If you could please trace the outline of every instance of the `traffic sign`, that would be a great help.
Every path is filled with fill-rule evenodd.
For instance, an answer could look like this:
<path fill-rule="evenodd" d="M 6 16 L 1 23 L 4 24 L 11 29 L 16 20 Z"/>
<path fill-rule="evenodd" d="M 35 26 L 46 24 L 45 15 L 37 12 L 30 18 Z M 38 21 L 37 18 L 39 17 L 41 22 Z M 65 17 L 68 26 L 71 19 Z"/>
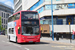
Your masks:
<path fill-rule="evenodd" d="M 72 20 L 71 18 L 70 18 L 68 18 L 68 22 L 70 22 L 71 24 Z"/>

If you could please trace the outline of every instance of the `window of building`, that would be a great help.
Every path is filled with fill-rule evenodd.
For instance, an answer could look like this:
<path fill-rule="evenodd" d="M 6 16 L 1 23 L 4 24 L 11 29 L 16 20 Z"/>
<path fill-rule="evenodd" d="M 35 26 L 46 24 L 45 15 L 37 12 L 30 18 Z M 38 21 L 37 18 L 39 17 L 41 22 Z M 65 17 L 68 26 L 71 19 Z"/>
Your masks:
<path fill-rule="evenodd" d="M 68 8 L 68 4 L 64 4 L 58 5 L 60 4 L 55 5 L 55 3 L 53 6 L 53 10 L 56 10 Z M 45 10 L 51 10 L 51 5 L 45 5 Z"/>
<path fill-rule="evenodd" d="M 75 23 L 75 15 L 73 19 L 74 19 L 74 25 Z"/>
<path fill-rule="evenodd" d="M 63 21 L 63 25 L 66 25 L 66 18 L 64 18 Z"/>
<path fill-rule="evenodd" d="M 51 5 L 45 5 L 45 10 L 51 10 Z"/>
<path fill-rule="evenodd" d="M 6 28 L 7 30 L 7 25 Z"/>
<path fill-rule="evenodd" d="M 48 21 L 50 20 L 44 20 L 44 24 L 48 24 Z"/>
<path fill-rule="evenodd" d="M 75 4 L 74 3 L 71 3 L 69 4 L 68 5 L 69 10 L 71 8 L 75 8 Z"/>
<path fill-rule="evenodd" d="M 57 8 L 58 9 L 62 9 L 62 5 L 59 5 L 58 3 Z"/>
<path fill-rule="evenodd" d="M 52 1 L 50 0 L 43 0 L 46 2 Z M 55 1 L 62 1 L 60 0 L 52 0 Z"/>
<path fill-rule="evenodd" d="M 58 19 L 57 21 L 57 25 L 63 25 L 63 19 Z"/>
<path fill-rule="evenodd" d="M 7 21 L 6 19 L 6 23 L 7 25 Z"/>
<path fill-rule="evenodd" d="M 56 25 L 57 24 L 56 19 L 53 19 L 53 24 Z M 52 25 L 52 21 L 51 18 L 48 22 L 49 25 Z"/>
<path fill-rule="evenodd" d="M 43 24 L 43 20 L 40 20 L 40 24 Z"/>
<path fill-rule="evenodd" d="M 6 14 L 6 18 L 10 17 L 9 16 L 9 14 Z"/>
<path fill-rule="evenodd" d="M 63 4 L 62 7 L 62 9 L 64 9 L 68 8 L 68 4 Z"/>
<path fill-rule="evenodd" d="M 3 16 L 3 11 L 2 13 L 2 18 Z"/>
<path fill-rule="evenodd" d="M 67 5 L 69 6 L 73 6 L 75 5 L 71 3 L 69 4 Z"/>
<path fill-rule="evenodd" d="M 4 27 L 5 29 L 5 24 Z"/>
<path fill-rule="evenodd" d="M 52 21 L 50 19 L 48 23 L 50 24 L 48 25 L 52 25 Z"/>
<path fill-rule="evenodd" d="M 73 3 L 71 3 L 69 4 L 68 5 L 69 10 L 70 8 L 74 8 L 75 6 Z"/>
<path fill-rule="evenodd" d="M 56 19 L 53 19 L 53 24 L 56 25 L 57 23 L 56 24 Z"/>
<path fill-rule="evenodd" d="M 55 0 L 58 1 L 62 1 L 60 0 Z"/>
<path fill-rule="evenodd" d="M 44 0 L 45 2 L 48 1 L 47 2 L 52 0 Z"/>
<path fill-rule="evenodd" d="M 36 8 L 44 2 L 44 0 L 39 0 L 39 2 L 38 2 L 30 8 L 30 10 L 34 10 Z"/>
<path fill-rule="evenodd" d="M 7 15 L 6 13 L 6 17 L 7 19 Z"/>
<path fill-rule="evenodd" d="M 2 18 L 2 22 L 3 24 L 3 20 Z"/>
<path fill-rule="evenodd" d="M 57 5 L 53 5 L 53 10 L 57 9 Z"/>
<path fill-rule="evenodd" d="M 3 24 L 2 27 L 3 29 Z"/>
<path fill-rule="evenodd" d="M 51 10 L 51 5 L 45 5 L 45 10 Z M 53 5 L 53 10 L 57 9 L 57 5 Z"/>
<path fill-rule="evenodd" d="M 47 20 L 43 20 L 43 24 L 47 24 L 52 25 L 52 20 L 50 19 L 45 19 Z M 53 19 L 53 24 L 56 25 L 57 24 L 56 19 Z"/>
<path fill-rule="evenodd" d="M 4 14 L 4 19 L 5 17 L 5 12 Z"/>
<path fill-rule="evenodd" d="M 5 18 L 4 20 L 4 25 L 5 23 Z"/>
<path fill-rule="evenodd" d="M 42 7 L 37 10 L 39 14 L 40 13 L 44 11 L 44 7 Z"/>

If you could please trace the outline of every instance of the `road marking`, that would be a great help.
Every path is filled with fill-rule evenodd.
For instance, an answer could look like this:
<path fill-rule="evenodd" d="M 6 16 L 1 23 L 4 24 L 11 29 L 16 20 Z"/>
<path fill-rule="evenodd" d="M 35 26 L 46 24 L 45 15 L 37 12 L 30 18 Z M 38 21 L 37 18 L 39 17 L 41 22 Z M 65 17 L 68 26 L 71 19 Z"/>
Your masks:
<path fill-rule="evenodd" d="M 50 46 L 53 47 L 63 49 L 73 49 L 71 50 L 75 49 L 74 46 Z"/>
<path fill-rule="evenodd" d="M 27 46 L 31 46 L 36 47 L 37 46 L 38 47 L 40 45 L 41 46 L 49 46 L 49 44 L 41 44 L 37 44 L 39 45 L 26 45 Z"/>
<path fill-rule="evenodd" d="M 25 48 L 25 50 L 30 50 L 27 48 Z"/>

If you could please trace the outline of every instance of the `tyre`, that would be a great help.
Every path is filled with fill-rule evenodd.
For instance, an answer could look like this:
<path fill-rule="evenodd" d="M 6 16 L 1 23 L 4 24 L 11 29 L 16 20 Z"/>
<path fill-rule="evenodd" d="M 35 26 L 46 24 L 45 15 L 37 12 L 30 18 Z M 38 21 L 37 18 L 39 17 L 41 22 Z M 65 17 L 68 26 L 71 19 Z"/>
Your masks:
<path fill-rule="evenodd" d="M 18 43 L 17 40 L 17 36 L 16 39 L 16 43 Z"/>

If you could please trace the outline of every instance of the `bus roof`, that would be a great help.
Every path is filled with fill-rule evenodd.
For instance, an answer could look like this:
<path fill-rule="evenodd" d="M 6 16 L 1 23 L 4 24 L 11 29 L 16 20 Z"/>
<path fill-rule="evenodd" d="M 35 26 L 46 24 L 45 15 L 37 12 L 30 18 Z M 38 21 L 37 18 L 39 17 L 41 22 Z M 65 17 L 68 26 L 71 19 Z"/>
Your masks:
<path fill-rule="evenodd" d="M 14 15 L 20 12 L 28 11 L 31 12 L 38 12 L 36 11 L 26 10 L 23 10 L 19 11 L 13 14 Z"/>
<path fill-rule="evenodd" d="M 26 10 L 22 10 L 20 11 L 19 11 L 15 13 L 14 14 L 9 16 L 8 18 L 9 18 L 14 15 L 20 12 L 28 11 L 31 12 L 35 12 L 39 13 L 36 11 Z"/>

